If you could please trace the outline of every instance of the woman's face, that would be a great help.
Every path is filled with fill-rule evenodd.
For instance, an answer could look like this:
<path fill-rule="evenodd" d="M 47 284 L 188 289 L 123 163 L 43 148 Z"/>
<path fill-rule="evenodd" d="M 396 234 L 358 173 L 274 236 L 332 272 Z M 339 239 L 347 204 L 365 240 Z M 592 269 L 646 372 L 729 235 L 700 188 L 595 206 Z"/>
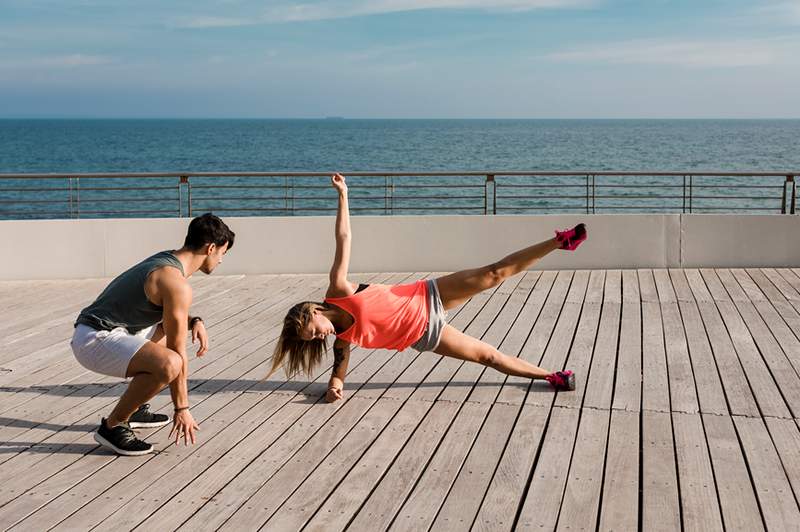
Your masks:
<path fill-rule="evenodd" d="M 305 325 L 300 332 L 300 338 L 303 340 L 308 341 L 316 339 L 324 340 L 328 335 L 335 334 L 335 329 L 331 321 L 327 318 L 318 310 L 314 310 L 311 318 Z"/>

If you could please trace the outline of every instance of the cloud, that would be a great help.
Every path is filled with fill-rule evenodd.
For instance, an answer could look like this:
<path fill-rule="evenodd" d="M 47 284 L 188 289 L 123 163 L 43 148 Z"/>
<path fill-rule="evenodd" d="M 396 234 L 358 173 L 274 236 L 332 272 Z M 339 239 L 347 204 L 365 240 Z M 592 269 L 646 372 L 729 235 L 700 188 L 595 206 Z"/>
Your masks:
<path fill-rule="evenodd" d="M 268 7 L 251 18 L 234 18 L 211 16 L 200 16 L 186 17 L 176 20 L 174 26 L 180 28 L 204 28 L 238 26 L 262 24 L 326 20 L 412 11 L 454 9 L 490 11 L 527 11 L 539 9 L 565 9 L 586 7 L 596 4 L 598 0 L 327 0 L 302 3 L 280 3 Z"/>
<path fill-rule="evenodd" d="M 69 55 L 45 56 L 35 57 L 26 59 L 16 60 L 9 62 L 0 62 L 0 67 L 5 68 L 62 68 L 67 69 L 87 66 L 104 65 L 114 63 L 113 59 L 107 56 L 79 54 L 67 54 Z"/>
<path fill-rule="evenodd" d="M 725 41 L 656 40 L 644 39 L 602 44 L 588 48 L 580 48 L 560 51 L 545 55 L 546 59 L 559 62 L 622 64 L 667 65 L 687 67 L 746 67 L 772 65 L 796 62 L 799 40 L 777 37 L 762 39 L 748 39 Z"/>
<path fill-rule="evenodd" d="M 234 27 L 254 24 L 257 23 L 253 19 L 210 16 L 195 16 L 191 17 L 183 17 L 176 20 L 172 27 L 180 28 L 195 29 L 221 27 Z"/>

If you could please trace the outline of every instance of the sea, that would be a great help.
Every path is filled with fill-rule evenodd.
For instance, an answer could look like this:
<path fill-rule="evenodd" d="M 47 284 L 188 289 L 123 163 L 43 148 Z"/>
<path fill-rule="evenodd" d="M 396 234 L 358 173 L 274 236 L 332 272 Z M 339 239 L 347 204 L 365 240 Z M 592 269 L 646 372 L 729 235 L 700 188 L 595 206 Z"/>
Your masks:
<path fill-rule="evenodd" d="M 65 177 L 48 179 L 0 178 L 0 219 L 39 218 L 187 216 L 206 211 L 242 216 L 331 215 L 337 207 L 326 177 L 190 177 L 187 184 L 175 177 L 94 179 L 74 177 L 82 173 L 309 172 L 374 172 L 379 176 L 348 178 L 353 214 L 504 214 L 568 212 L 708 212 L 779 213 L 790 208 L 792 186 L 784 176 L 800 172 L 800 120 L 653 120 L 367 119 L 321 119 L 0 119 L 0 174 L 56 173 Z M 703 176 L 703 172 L 777 172 L 777 177 Z M 503 172 L 535 172 L 576 172 L 574 176 L 502 176 Z M 593 172 L 643 172 L 641 176 L 595 176 Z M 450 172 L 450 177 L 418 176 L 427 172 Z M 675 172 L 681 175 L 660 178 L 647 172 Z M 382 176 L 381 172 L 407 174 L 402 176 Z M 477 172 L 483 175 L 463 176 L 458 172 Z"/>

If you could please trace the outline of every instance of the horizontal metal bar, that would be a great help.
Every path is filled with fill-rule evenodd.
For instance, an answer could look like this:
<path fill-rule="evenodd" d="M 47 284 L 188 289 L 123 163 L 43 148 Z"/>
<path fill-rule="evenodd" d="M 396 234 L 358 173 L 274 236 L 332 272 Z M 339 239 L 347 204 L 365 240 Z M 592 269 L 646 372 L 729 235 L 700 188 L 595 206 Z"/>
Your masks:
<path fill-rule="evenodd" d="M 473 171 L 431 172 L 364 172 L 350 171 L 338 171 L 348 176 L 369 177 L 462 177 L 491 175 L 496 176 L 568 176 L 583 177 L 587 175 L 600 176 L 675 176 L 712 177 L 716 176 L 769 177 L 784 177 L 788 175 L 800 175 L 800 171 L 738 172 L 705 171 L 617 171 L 576 170 L 572 171 L 505 171 L 495 170 Z M 99 178 L 149 178 L 212 177 L 216 178 L 229 177 L 328 177 L 335 172 L 172 172 L 160 173 L 144 172 L 122 173 L 0 173 L 0 179 L 14 179 Z"/>
<path fill-rule="evenodd" d="M 67 187 L 61 188 L 4 188 L 0 187 L 0 192 L 46 192 L 65 191 L 70 191 L 71 189 Z"/>

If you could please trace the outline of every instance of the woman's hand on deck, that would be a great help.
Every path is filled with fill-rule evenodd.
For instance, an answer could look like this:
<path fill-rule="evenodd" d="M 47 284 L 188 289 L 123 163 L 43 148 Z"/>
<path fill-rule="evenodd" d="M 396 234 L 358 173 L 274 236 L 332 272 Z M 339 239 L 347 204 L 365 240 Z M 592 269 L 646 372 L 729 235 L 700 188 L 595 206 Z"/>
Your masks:
<path fill-rule="evenodd" d="M 331 387 L 327 390 L 326 397 L 326 402 L 332 403 L 343 398 L 343 392 L 341 388 L 335 387 Z"/>
<path fill-rule="evenodd" d="M 344 176 L 338 173 L 331 175 L 331 182 L 334 188 L 341 194 L 347 194 L 347 187 Z"/>

